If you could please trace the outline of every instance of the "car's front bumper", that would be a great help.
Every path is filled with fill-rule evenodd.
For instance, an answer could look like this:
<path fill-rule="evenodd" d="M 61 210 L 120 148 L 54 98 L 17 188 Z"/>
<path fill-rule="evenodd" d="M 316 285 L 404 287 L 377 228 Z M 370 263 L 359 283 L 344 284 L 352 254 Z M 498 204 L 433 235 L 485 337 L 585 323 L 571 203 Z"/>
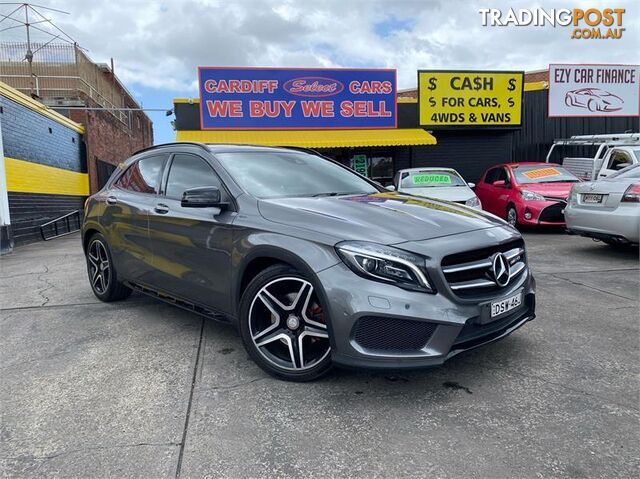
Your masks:
<path fill-rule="evenodd" d="M 328 299 L 332 345 L 332 358 L 335 363 L 351 367 L 396 369 L 428 367 L 440 365 L 456 354 L 498 340 L 514 331 L 535 317 L 535 282 L 529 270 L 511 284 L 504 288 L 492 298 L 485 298 L 481 301 L 459 298 L 448 288 L 444 279 L 431 272 L 431 279 L 438 292 L 433 294 L 410 291 L 394 286 L 359 277 L 343 264 L 338 264 L 319 273 L 318 278 Z M 381 335 L 380 341 L 384 342 L 384 335 L 406 334 L 407 338 L 394 338 L 417 346 L 409 350 L 384 349 L 362 344 L 359 336 L 364 325 L 379 329 L 370 333 Z M 489 309 L 492 301 L 513 296 L 522 291 L 522 306 L 491 321 Z M 424 343 L 420 344 L 420 337 L 424 337 Z"/>
<path fill-rule="evenodd" d="M 566 204 L 564 201 L 557 200 L 537 200 L 524 202 L 516 205 L 516 210 L 518 214 L 518 220 L 521 225 L 528 226 L 564 226 L 565 220 L 562 211 Z"/>

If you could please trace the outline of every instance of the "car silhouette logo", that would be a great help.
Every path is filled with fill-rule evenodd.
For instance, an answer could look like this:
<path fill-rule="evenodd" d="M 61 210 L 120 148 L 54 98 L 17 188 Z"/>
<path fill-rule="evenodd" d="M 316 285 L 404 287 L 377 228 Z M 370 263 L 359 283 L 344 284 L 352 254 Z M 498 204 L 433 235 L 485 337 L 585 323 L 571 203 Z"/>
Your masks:
<path fill-rule="evenodd" d="M 504 254 L 498 253 L 493 257 L 492 264 L 492 268 L 491 272 L 495 281 L 498 286 L 502 287 L 506 286 L 509 282 L 510 278 L 510 267 L 509 262 Z"/>
<path fill-rule="evenodd" d="M 565 103 L 567 107 L 584 108 L 592 112 L 614 112 L 622 109 L 624 104 L 624 100 L 618 96 L 607 91 L 597 88 L 584 88 L 570 91 L 565 94 Z"/>

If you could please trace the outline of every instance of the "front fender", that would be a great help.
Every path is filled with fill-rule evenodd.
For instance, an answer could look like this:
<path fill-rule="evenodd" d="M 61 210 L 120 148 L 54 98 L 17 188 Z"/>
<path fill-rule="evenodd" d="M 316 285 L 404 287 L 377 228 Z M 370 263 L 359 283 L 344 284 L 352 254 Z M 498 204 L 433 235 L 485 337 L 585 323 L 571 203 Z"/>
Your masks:
<path fill-rule="evenodd" d="M 232 254 L 232 292 L 236 313 L 240 299 L 242 279 L 246 270 L 253 261 L 260 259 L 271 259 L 289 264 L 318 284 L 317 273 L 323 270 L 342 262 L 332 246 L 303 239 L 267 232 L 256 232 L 245 236 L 236 242 Z"/>

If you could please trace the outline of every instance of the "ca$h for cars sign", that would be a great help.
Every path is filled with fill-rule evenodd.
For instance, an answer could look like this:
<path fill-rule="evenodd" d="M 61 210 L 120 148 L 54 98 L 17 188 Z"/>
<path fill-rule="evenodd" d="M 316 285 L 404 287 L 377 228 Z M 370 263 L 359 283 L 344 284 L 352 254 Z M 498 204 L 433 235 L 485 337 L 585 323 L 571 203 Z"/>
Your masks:
<path fill-rule="evenodd" d="M 419 70 L 418 75 L 419 124 L 427 128 L 512 128 L 521 126 L 524 72 L 462 71 Z"/>
<path fill-rule="evenodd" d="M 200 67 L 198 71 L 199 80 L 201 129 L 233 129 L 237 130 L 278 129 L 344 129 L 367 128 L 396 128 L 396 70 L 384 69 L 304 69 Z"/>

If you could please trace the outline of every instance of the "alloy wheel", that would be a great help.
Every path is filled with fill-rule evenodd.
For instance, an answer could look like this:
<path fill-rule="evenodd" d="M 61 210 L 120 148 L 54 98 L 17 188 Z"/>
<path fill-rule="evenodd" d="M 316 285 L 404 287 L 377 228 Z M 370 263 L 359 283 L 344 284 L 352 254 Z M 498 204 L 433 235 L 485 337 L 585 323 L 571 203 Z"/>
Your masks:
<path fill-rule="evenodd" d="M 515 209 L 514 208 L 510 208 L 507 213 L 507 221 L 511 226 L 516 227 L 517 225 L 517 213 Z"/>
<path fill-rule="evenodd" d="M 89 271 L 90 279 L 92 286 L 97 293 L 101 295 L 105 294 L 108 290 L 111 279 L 111 269 L 105 245 L 99 240 L 94 240 L 90 245 L 88 251 Z"/>
<path fill-rule="evenodd" d="M 299 277 L 283 277 L 271 281 L 261 288 L 252 300 L 248 315 L 249 332 L 258 352 L 268 361 L 279 368 L 298 371 L 308 370 L 324 360 L 330 352 L 330 345 L 325 316 L 311 283 Z"/>

